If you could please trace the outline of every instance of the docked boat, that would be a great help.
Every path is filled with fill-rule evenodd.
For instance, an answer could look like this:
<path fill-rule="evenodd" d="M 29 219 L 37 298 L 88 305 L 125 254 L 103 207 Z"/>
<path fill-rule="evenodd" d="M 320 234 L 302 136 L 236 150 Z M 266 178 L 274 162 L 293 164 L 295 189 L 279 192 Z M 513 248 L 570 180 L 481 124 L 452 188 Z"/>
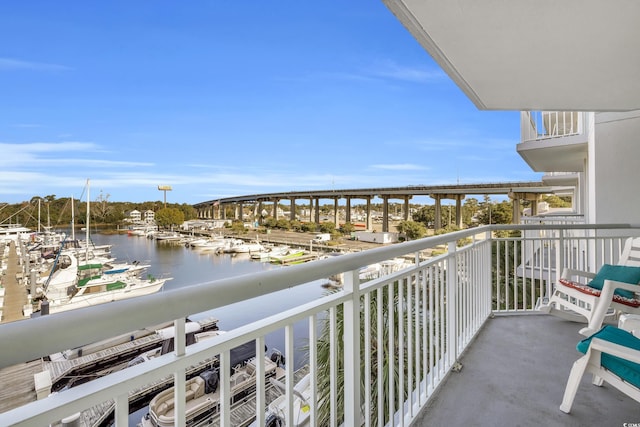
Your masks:
<path fill-rule="evenodd" d="M 169 278 L 156 279 L 152 277 L 143 280 L 139 275 L 149 266 L 137 264 L 118 265 L 118 268 L 112 268 L 103 273 L 101 264 L 92 265 L 91 271 L 98 270 L 99 274 L 79 279 L 79 271 L 78 261 L 72 252 L 63 251 L 56 259 L 52 271 L 45 281 L 40 283 L 36 290 L 37 294 L 33 296 L 33 302 L 41 301 L 40 308 L 44 314 L 65 311 L 148 294 L 159 291 Z M 26 306 L 24 315 L 30 315 L 33 309 Z"/>
<path fill-rule="evenodd" d="M 157 330 L 156 333 L 162 340 L 162 345 L 139 355 L 128 363 L 128 366 L 133 366 L 147 361 L 168 353 L 174 350 L 174 345 L 175 327 L 171 326 Z M 213 330 L 202 331 L 202 326 L 196 322 L 189 322 L 185 324 L 186 345 L 189 345 L 218 336 L 225 331 Z"/>
<path fill-rule="evenodd" d="M 186 425 L 193 425 L 203 421 L 219 412 L 220 396 L 219 384 L 220 378 L 218 366 L 186 381 Z M 231 350 L 231 371 L 229 377 L 232 402 L 238 402 L 247 395 L 255 391 L 256 385 L 256 374 L 255 343 L 250 342 Z M 171 427 L 175 425 L 174 399 L 174 388 L 172 387 L 161 392 L 152 399 L 149 405 L 149 412 L 142 418 L 141 423 L 143 427 Z M 284 375 L 284 370 L 269 358 L 265 357 L 265 377 L 281 379 Z"/>
<path fill-rule="evenodd" d="M 51 298 L 47 295 L 47 299 L 49 303 L 49 313 L 54 313 L 78 308 L 94 306 L 99 304 L 146 295 L 159 291 L 166 282 L 172 278 L 163 278 L 159 279 L 153 278 L 145 279 L 120 273 L 121 274 L 103 275 L 97 278 L 93 278 L 84 283 L 78 281 L 78 285 L 72 287 L 67 291 L 70 296 L 67 300 L 63 299 L 56 300 Z"/>
<path fill-rule="evenodd" d="M 298 260 L 302 258 L 306 253 L 302 248 L 297 250 L 291 250 L 286 253 L 282 255 L 275 255 L 270 257 L 270 262 L 276 264 L 282 264 L 293 263 Z"/>
<path fill-rule="evenodd" d="M 228 253 L 250 253 L 263 251 L 264 247 L 258 242 L 246 242 L 240 239 L 233 239 L 230 245 L 223 250 L 223 252 Z"/>
<path fill-rule="evenodd" d="M 28 227 L 24 227 L 20 224 L 0 224 L 0 242 L 7 242 L 11 240 L 16 241 L 19 239 L 28 240 L 30 235 L 32 232 Z"/>
<path fill-rule="evenodd" d="M 304 427 L 310 425 L 311 393 L 311 374 L 308 373 L 293 387 L 293 427 Z M 265 422 L 264 427 L 282 427 L 286 426 L 286 413 L 287 409 L 286 405 L 285 386 L 281 381 L 271 378 L 269 382 L 282 391 L 280 392 L 284 393 L 268 405 L 265 415 Z M 255 421 L 248 427 L 259 427 Z"/>
<path fill-rule="evenodd" d="M 261 251 L 256 252 L 252 252 L 251 259 L 255 260 L 266 261 L 270 261 L 271 257 L 277 257 L 287 255 L 292 249 L 287 245 L 280 245 L 278 246 L 267 246 Z"/>

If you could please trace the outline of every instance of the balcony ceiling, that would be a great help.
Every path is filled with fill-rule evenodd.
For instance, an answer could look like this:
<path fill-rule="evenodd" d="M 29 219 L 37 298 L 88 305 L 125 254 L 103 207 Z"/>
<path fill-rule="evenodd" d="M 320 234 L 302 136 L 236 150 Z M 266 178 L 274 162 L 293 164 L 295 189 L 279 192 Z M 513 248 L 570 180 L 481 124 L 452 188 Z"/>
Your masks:
<path fill-rule="evenodd" d="M 598 0 L 531 0 L 382 0 L 395 15 L 474 103 L 479 109 L 494 110 L 622 111 L 640 109 L 640 24 L 640 2 L 629 0 L 614 2 Z"/>

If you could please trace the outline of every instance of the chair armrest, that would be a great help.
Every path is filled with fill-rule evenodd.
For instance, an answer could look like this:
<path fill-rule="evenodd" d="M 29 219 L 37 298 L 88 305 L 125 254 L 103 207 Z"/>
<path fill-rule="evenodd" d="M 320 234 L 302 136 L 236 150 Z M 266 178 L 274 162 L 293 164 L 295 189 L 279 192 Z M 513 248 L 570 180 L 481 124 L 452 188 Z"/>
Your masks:
<path fill-rule="evenodd" d="M 617 289 L 622 289 L 630 291 L 634 293 L 640 293 L 640 285 L 636 284 L 633 284 L 606 279 L 605 278 L 604 285 L 602 291 L 601 297 L 606 295 L 606 296 L 610 301 L 613 297 L 614 291 Z"/>
<path fill-rule="evenodd" d="M 624 346 L 607 341 L 597 338 L 593 338 L 590 345 L 591 350 L 609 354 L 613 356 L 619 357 L 625 360 L 637 363 L 640 363 L 640 351 Z"/>
<path fill-rule="evenodd" d="M 604 318 L 613 298 L 614 292 L 617 289 L 624 289 L 633 292 L 640 292 L 640 285 L 626 283 L 605 279 L 603 288 L 602 288 L 600 296 L 597 300 L 596 306 L 592 310 L 588 325 L 588 329 L 583 332 L 588 333 L 589 330 L 595 331 L 599 330 L 602 325 Z"/>
<path fill-rule="evenodd" d="M 583 277 L 587 278 L 592 279 L 596 276 L 596 273 L 578 270 L 567 268 L 565 268 L 562 273 L 561 278 L 566 279 L 570 279 L 575 276 Z"/>

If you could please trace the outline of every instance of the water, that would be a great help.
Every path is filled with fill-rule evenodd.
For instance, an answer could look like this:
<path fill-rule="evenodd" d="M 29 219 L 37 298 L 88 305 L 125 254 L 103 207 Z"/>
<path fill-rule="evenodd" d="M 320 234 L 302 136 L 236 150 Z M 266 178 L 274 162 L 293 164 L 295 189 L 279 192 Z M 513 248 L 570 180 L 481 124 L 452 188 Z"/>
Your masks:
<path fill-rule="evenodd" d="M 248 255 L 242 254 L 238 255 L 202 253 L 179 244 L 167 242 L 159 242 L 139 236 L 93 234 L 90 239 L 97 245 L 112 244 L 111 254 L 120 262 L 129 262 L 138 261 L 151 266 L 146 273 L 158 278 L 165 277 L 173 278 L 164 285 L 163 289 L 175 289 L 225 278 L 265 271 L 275 268 L 290 268 L 251 260 Z M 218 318 L 218 325 L 221 330 L 230 330 L 255 321 L 281 312 L 318 298 L 325 294 L 326 290 L 322 288 L 323 281 L 314 281 L 303 285 L 202 313 L 195 313 L 188 318 L 195 321 L 210 317 Z M 286 363 L 293 363 L 295 370 L 307 363 L 308 325 L 305 321 L 294 324 L 294 361 L 289 354 Z M 284 330 L 265 335 L 265 341 L 269 351 L 276 349 L 284 353 Z M 147 407 L 129 414 L 129 425 L 137 425 L 148 411 Z"/>
<path fill-rule="evenodd" d="M 90 237 L 95 244 L 112 244 L 111 254 L 119 261 L 139 262 L 152 265 L 146 273 L 158 278 L 165 277 L 174 278 L 165 284 L 163 289 L 174 289 L 236 276 L 261 272 L 276 268 L 290 268 L 251 260 L 247 254 L 240 254 L 236 256 L 225 254 L 202 253 L 179 244 L 167 242 L 159 242 L 139 236 L 94 234 Z M 281 312 L 318 298 L 327 292 L 322 286 L 323 281 L 314 281 L 303 285 L 202 313 L 194 313 L 189 319 L 196 320 L 213 317 L 219 320 L 218 325 L 221 330 L 230 330 L 255 321 Z M 305 321 L 294 325 L 294 345 L 296 349 L 294 368 L 302 366 L 306 361 L 304 348 L 307 344 L 308 326 Z M 280 331 L 265 336 L 268 349 L 277 349 L 284 352 L 284 331 Z"/>

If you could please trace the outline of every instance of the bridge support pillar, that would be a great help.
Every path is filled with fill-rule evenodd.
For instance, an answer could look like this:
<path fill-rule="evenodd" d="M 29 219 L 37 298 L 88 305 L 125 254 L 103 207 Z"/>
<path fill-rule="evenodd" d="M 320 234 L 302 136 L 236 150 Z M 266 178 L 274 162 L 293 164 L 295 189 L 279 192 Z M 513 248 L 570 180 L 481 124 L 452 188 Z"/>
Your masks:
<path fill-rule="evenodd" d="M 334 222 L 336 230 L 339 229 L 339 221 L 338 202 L 339 198 L 338 197 L 334 197 L 333 199 L 334 203 L 334 209 L 333 207 L 334 217 Z"/>
<path fill-rule="evenodd" d="M 383 211 L 382 228 L 382 232 L 388 232 L 389 230 L 389 208 L 388 204 L 389 196 L 384 195 L 382 196 L 383 200 Z"/>
<path fill-rule="evenodd" d="M 290 220 L 292 221 L 296 219 L 296 199 L 292 197 L 291 199 L 290 197 Z"/>
<path fill-rule="evenodd" d="M 346 196 L 345 220 L 346 223 L 351 223 L 351 198 Z"/>
<path fill-rule="evenodd" d="M 431 197 L 435 199 L 434 230 L 436 231 L 441 229 L 442 228 L 441 219 L 441 199 L 440 195 L 431 195 Z"/>
<path fill-rule="evenodd" d="M 409 220 L 410 212 L 409 213 L 410 209 L 409 202 L 411 198 L 411 196 L 405 196 L 404 199 L 404 208 L 403 217 L 405 221 Z"/>
<path fill-rule="evenodd" d="M 441 199 L 452 199 L 456 201 L 456 213 L 455 220 L 457 227 L 462 228 L 462 216 L 461 201 L 465 198 L 465 194 L 432 194 L 429 196 L 435 200 L 435 209 L 434 230 L 438 230 L 442 228 L 442 212 Z"/>
<path fill-rule="evenodd" d="M 538 203 L 541 197 L 541 195 L 537 193 L 517 192 L 510 192 L 508 195 L 513 202 L 513 209 L 512 224 L 518 224 L 521 222 L 520 203 L 521 200 L 526 200 L 531 202 L 531 216 L 535 216 L 538 212 Z"/>
<path fill-rule="evenodd" d="M 320 205 L 319 198 L 315 198 L 315 223 L 319 225 L 320 223 Z"/>
<path fill-rule="evenodd" d="M 367 197 L 366 202 L 366 230 L 368 231 L 372 231 L 372 227 L 371 206 L 371 197 Z"/>
<path fill-rule="evenodd" d="M 278 208 L 279 200 L 280 199 L 277 198 L 273 199 L 273 216 L 276 221 L 278 220 Z"/>

